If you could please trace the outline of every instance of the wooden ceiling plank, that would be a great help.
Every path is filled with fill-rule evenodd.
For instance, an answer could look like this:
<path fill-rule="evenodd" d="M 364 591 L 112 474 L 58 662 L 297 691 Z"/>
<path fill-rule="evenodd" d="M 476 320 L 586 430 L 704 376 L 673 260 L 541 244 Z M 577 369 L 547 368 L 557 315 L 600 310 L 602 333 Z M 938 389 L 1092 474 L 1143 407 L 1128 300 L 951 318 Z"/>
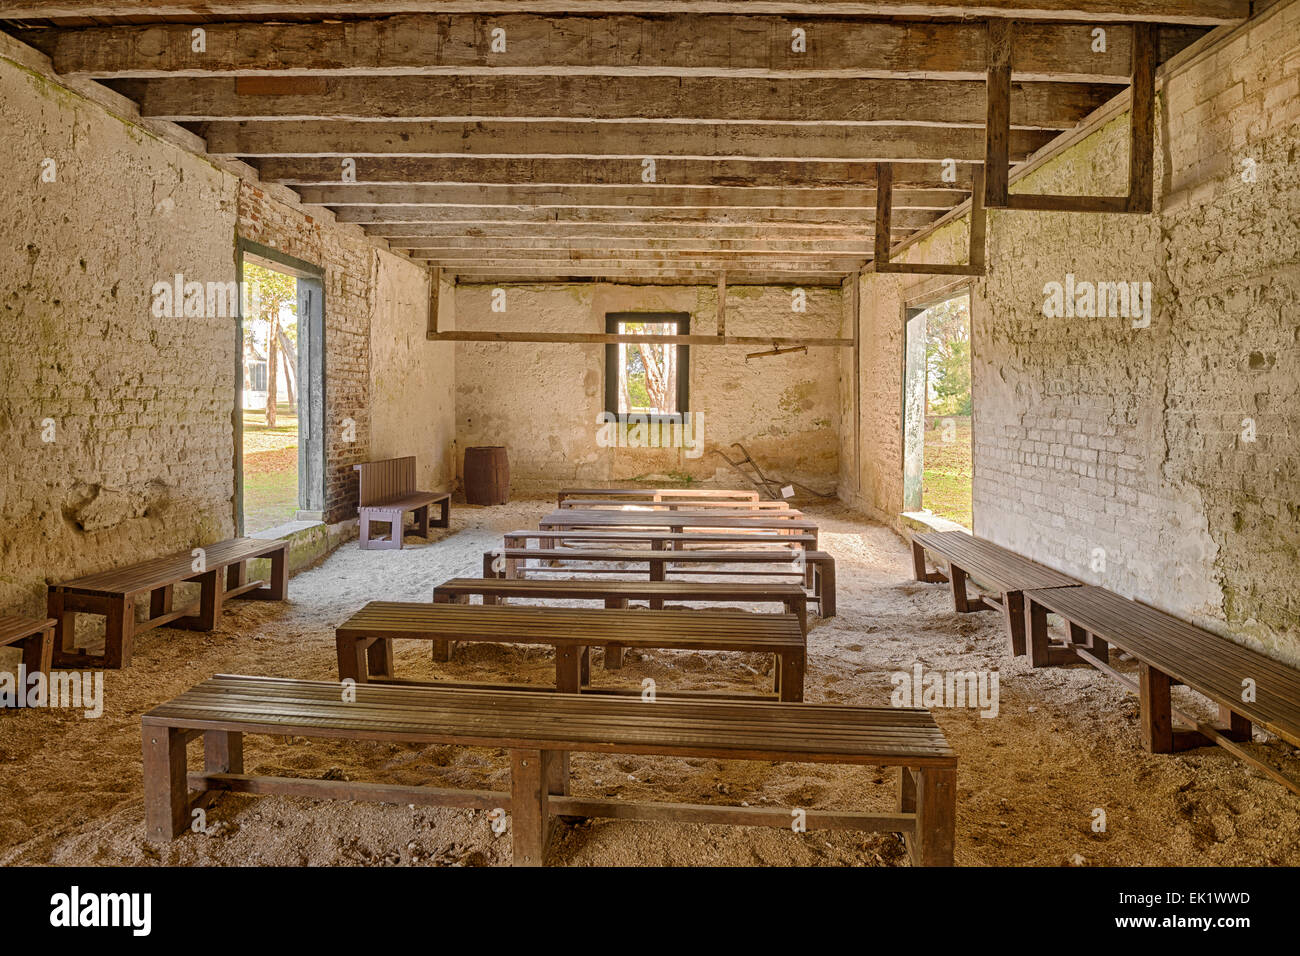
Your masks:
<path fill-rule="evenodd" d="M 774 79 L 691 77 L 405 76 L 401 77 L 296 77 L 294 87 L 268 92 L 247 92 L 249 80 L 221 78 L 122 81 L 115 88 L 138 103 L 143 116 L 177 122 L 236 121 L 319 121 L 498 122 L 555 121 L 577 123 L 612 120 L 630 123 L 778 123 L 859 126 L 918 124 L 951 127 L 983 127 L 986 116 L 985 82 L 917 79 Z M 1062 130 L 1072 128 L 1115 95 L 1112 87 L 1073 83 L 1016 83 L 1011 90 L 1011 125 L 1019 129 Z"/>
<path fill-rule="evenodd" d="M 510 186 L 450 185 L 428 186 L 377 186 L 337 185 L 295 187 L 305 203 L 330 206 L 383 206 L 478 207 L 501 206 L 624 208 L 710 208 L 873 209 L 876 189 L 825 189 L 821 190 L 730 187 L 706 188 L 653 188 L 636 185 L 618 186 L 538 186 L 527 184 Z M 896 208 L 947 210 L 967 199 L 968 193 L 962 190 L 902 190 L 894 192 Z"/>
<path fill-rule="evenodd" d="M 1250 16 L 1249 0 L 975 0 L 968 2 L 933 0 L 198 0 L 135 0 L 130 11 L 135 17 L 276 15 L 349 16 L 402 13 L 472 13 L 486 15 L 524 13 L 619 14 L 711 13 L 768 14 L 795 16 L 904 16 L 1124 22 L 1152 22 L 1212 26 L 1238 22 Z M 0 0 L 0 19 L 34 19 L 68 17 L 120 17 L 123 13 L 122 3 L 103 0 Z"/>
<path fill-rule="evenodd" d="M 304 157 L 425 156 L 618 158 L 756 159 L 782 161 L 875 161 L 976 162 L 984 160 L 984 130 L 901 125 L 864 128 L 784 125 L 684 126 L 672 124 L 494 123 L 488 124 L 308 121 L 297 123 L 271 122 L 216 122 L 200 127 L 211 155 L 247 157 Z M 1012 130 L 1008 162 L 1020 162 L 1054 138 L 1046 131 Z"/>

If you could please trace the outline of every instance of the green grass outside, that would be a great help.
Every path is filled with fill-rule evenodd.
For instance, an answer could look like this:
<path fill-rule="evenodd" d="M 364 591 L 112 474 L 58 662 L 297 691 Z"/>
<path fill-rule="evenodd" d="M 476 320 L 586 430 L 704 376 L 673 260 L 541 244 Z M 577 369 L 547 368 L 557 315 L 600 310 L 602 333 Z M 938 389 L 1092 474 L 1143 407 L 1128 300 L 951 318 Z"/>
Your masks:
<path fill-rule="evenodd" d="M 298 508 L 298 425 L 295 406 L 281 404 L 277 406 L 277 426 L 268 429 L 262 410 L 245 410 L 243 419 L 244 437 L 244 511 L 245 533 L 260 531 L 293 520 Z"/>
<path fill-rule="evenodd" d="M 927 419 L 925 437 L 922 506 L 937 515 L 961 524 L 968 529 L 972 529 L 972 423 L 970 417 L 948 416 L 932 416 Z"/>

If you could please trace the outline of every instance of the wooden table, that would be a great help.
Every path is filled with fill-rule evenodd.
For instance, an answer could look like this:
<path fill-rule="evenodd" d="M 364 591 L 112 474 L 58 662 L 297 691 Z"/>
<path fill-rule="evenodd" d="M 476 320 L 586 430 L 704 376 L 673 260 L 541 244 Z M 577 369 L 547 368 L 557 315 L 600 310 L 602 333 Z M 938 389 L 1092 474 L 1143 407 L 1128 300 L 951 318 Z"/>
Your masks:
<path fill-rule="evenodd" d="M 284 600 L 287 594 L 288 568 L 288 541 L 275 539 L 237 538 L 52 585 L 48 592 L 48 614 L 57 621 L 53 665 L 63 667 L 125 667 L 130 665 L 134 635 L 162 625 L 204 631 L 213 629 L 220 618 L 223 602 L 230 599 Z M 78 613 L 102 615 L 106 620 L 105 649 L 101 656 L 75 651 L 75 620 Z M 184 582 L 199 582 L 201 593 L 200 600 L 181 608 L 173 607 L 173 587 Z M 247 580 L 247 561 L 267 557 L 271 562 L 270 580 Z M 145 595 L 150 597 L 149 617 L 140 623 L 135 620 L 135 599 Z"/>

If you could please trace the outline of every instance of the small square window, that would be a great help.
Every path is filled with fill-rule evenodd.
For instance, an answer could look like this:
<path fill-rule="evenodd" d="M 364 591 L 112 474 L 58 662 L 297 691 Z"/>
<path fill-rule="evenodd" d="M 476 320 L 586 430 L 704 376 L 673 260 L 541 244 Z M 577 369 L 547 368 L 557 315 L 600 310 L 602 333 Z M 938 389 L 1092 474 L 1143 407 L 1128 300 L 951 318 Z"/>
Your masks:
<path fill-rule="evenodd" d="M 623 419 L 629 415 L 647 416 L 651 420 L 669 416 L 680 416 L 688 411 L 689 347 L 684 345 L 648 343 L 614 343 L 606 346 L 606 411 Z M 612 313 L 607 315 L 607 332 L 614 334 L 651 335 L 689 335 L 689 315 L 684 313 Z"/>

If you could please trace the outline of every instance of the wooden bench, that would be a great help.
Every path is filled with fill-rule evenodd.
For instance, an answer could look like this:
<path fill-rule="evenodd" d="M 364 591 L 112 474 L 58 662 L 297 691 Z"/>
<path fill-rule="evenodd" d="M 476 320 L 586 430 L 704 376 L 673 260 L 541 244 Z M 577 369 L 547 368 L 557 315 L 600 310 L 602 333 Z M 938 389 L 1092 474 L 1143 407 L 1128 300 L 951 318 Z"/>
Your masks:
<path fill-rule="evenodd" d="M 544 864 L 554 817 L 614 818 L 791 829 L 795 811 L 803 810 L 806 830 L 884 831 L 902 833 L 913 865 L 953 865 L 957 759 L 928 711 L 821 704 L 730 703 L 662 700 L 653 702 L 591 695 L 544 694 L 433 687 L 358 686 L 355 702 L 343 702 L 337 683 L 218 675 L 149 712 L 142 719 L 146 837 L 154 842 L 176 838 L 191 828 L 193 809 L 208 806 L 220 793 L 277 794 L 315 799 L 362 800 L 402 805 L 459 807 L 508 813 L 514 865 Z M 806 808 L 642 803 L 571 793 L 570 753 L 646 754 L 668 757 L 859 765 L 870 778 L 879 766 L 900 766 L 896 812 L 855 812 Z M 435 787 L 245 775 L 242 743 L 246 734 L 368 741 L 418 746 L 436 744 L 509 750 L 510 791 L 458 790 Z M 203 771 L 187 774 L 186 744 L 203 737 Z"/>
<path fill-rule="evenodd" d="M 483 555 L 483 577 L 526 578 L 529 573 L 628 574 L 630 569 L 611 565 L 633 564 L 646 566 L 649 581 L 666 581 L 669 574 L 772 576 L 799 576 L 818 605 L 819 615 L 825 619 L 836 615 L 836 579 L 834 558 L 824 551 L 740 550 L 675 550 L 669 551 L 618 549 L 503 548 Z M 701 565 L 747 565 L 745 569 L 701 567 Z M 754 565 L 776 565 L 776 569 L 748 569 Z M 596 566 L 575 568 L 573 562 Z M 536 566 L 528 566 L 528 561 L 538 561 Z"/>
<path fill-rule="evenodd" d="M 1002 610 L 1006 624 L 1010 651 L 1015 657 L 1026 654 L 1026 623 L 1023 594 L 1026 589 L 1077 586 L 1082 582 L 983 539 L 962 531 L 917 533 L 912 539 L 915 580 L 929 582 L 950 581 L 955 610 L 960 613 L 988 610 Z M 948 573 L 927 570 L 926 553 L 941 556 L 947 563 Z M 968 578 L 989 590 L 974 598 L 970 598 L 967 586 Z"/>
<path fill-rule="evenodd" d="M 287 594 L 288 568 L 288 541 L 276 539 L 237 538 L 49 586 L 48 615 L 57 621 L 53 665 L 63 667 L 125 667 L 130 665 L 134 635 L 163 625 L 203 631 L 213 630 L 221 615 L 224 601 L 232 599 L 284 600 Z M 75 650 L 75 620 L 78 613 L 101 615 L 106 618 L 105 649 L 100 656 Z M 173 595 L 175 585 L 191 581 L 200 584 L 200 600 L 181 608 L 174 608 Z M 271 564 L 270 580 L 248 580 L 247 561 L 269 557 Z M 138 623 L 135 619 L 135 600 L 145 595 L 150 597 L 149 617 Z"/>
<path fill-rule="evenodd" d="M 1300 748 L 1300 670 L 1156 609 L 1095 586 L 1030 589 L 1023 593 L 1030 620 L 1030 658 L 1035 667 L 1082 661 L 1098 668 L 1140 696 L 1143 745 L 1152 753 L 1168 753 L 1217 743 L 1299 795 L 1300 786 L 1238 746 L 1251 740 L 1253 722 Z M 1219 724 L 1209 724 L 1173 709 L 1170 691 L 1172 684 L 1184 684 L 1218 704 Z M 1116 670 L 1110 663 L 1111 645 L 1139 661 L 1137 682 Z M 1049 640 L 1047 616 L 1050 611 L 1064 619 L 1069 635 L 1068 643 L 1053 645 Z M 1245 687 L 1252 687 L 1254 700 L 1242 700 Z M 1173 723 L 1175 713 L 1186 723 L 1181 728 Z"/>
<path fill-rule="evenodd" d="M 655 489 L 639 488 L 587 489 L 561 489 L 557 495 L 557 505 L 562 507 L 567 498 L 638 498 L 659 501 L 671 499 L 756 501 L 760 500 L 759 494 L 752 490 L 676 488 L 672 489 L 659 488 Z"/>
<path fill-rule="evenodd" d="M 26 692 L 27 685 L 24 681 L 34 673 L 42 673 L 48 678 L 51 669 L 56 621 L 52 618 L 40 619 L 14 615 L 0 615 L 0 647 L 16 646 L 21 650 L 20 671 L 15 685 L 16 693 L 20 695 Z"/>
<path fill-rule="evenodd" d="M 558 507 L 583 510 L 598 509 L 634 509 L 699 511 L 710 512 L 716 510 L 739 513 L 758 511 L 763 512 L 777 511 L 796 512 L 785 501 L 773 500 L 739 501 L 666 500 L 660 501 L 649 499 L 619 499 L 615 500 L 576 498 L 567 498 Z"/>
<path fill-rule="evenodd" d="M 434 527 L 450 528 L 450 494 L 445 492 L 429 492 L 416 489 L 416 457 L 404 457 L 365 463 L 354 466 L 359 475 L 359 533 L 361 549 L 401 549 L 403 545 L 405 514 L 411 511 L 415 522 L 413 532 L 427 539 L 430 527 L 429 508 L 435 504 L 440 505 L 440 517 L 431 523 Z M 390 524 L 388 537 L 374 537 L 371 533 L 371 522 Z"/>
<path fill-rule="evenodd" d="M 752 532 L 691 532 L 677 533 L 655 530 L 605 530 L 549 531 L 521 529 L 504 533 L 505 547 L 528 547 L 533 540 L 543 549 L 572 543 L 621 544 L 645 544 L 652 550 L 685 550 L 687 545 L 722 546 L 752 547 L 771 546 L 792 549 L 811 550 L 816 548 L 817 541 L 815 535 L 756 531 Z"/>
<path fill-rule="evenodd" d="M 620 530 L 635 529 L 667 532 L 676 534 L 700 532 L 743 532 L 818 535 L 818 527 L 815 522 L 786 512 L 700 514 L 696 512 L 668 511 L 625 512 L 607 509 L 555 509 L 539 521 L 539 530 Z"/>
<path fill-rule="evenodd" d="M 550 580 L 494 578 L 457 578 L 446 581 L 433 588 L 434 603 L 469 603 L 470 596 L 481 596 L 483 604 L 497 604 L 507 599 L 518 598 L 533 600 L 601 600 L 607 608 L 627 608 L 630 601 L 648 601 L 652 608 L 662 608 L 664 601 L 699 603 L 779 603 L 786 613 L 796 614 L 803 630 L 807 634 L 807 594 L 799 584 L 727 582 L 719 583 L 692 581 L 617 581 L 577 579 Z M 619 666 L 621 652 L 616 653 L 617 661 L 610 663 L 614 646 L 606 646 L 606 666 Z"/>
<path fill-rule="evenodd" d="M 615 646 L 619 653 L 628 648 L 744 652 L 775 655 L 779 665 L 774 669 L 774 694 L 784 701 L 802 701 L 807 640 L 798 618 L 792 614 L 761 614 L 727 610 L 645 610 L 390 602 L 371 602 L 335 630 L 340 679 L 394 681 L 393 640 L 412 639 L 433 642 L 434 660 L 447 660 L 452 642 L 543 644 L 555 647 L 556 691 L 577 693 L 590 681 L 590 648 Z M 600 689 L 601 693 L 641 693 Z"/>

